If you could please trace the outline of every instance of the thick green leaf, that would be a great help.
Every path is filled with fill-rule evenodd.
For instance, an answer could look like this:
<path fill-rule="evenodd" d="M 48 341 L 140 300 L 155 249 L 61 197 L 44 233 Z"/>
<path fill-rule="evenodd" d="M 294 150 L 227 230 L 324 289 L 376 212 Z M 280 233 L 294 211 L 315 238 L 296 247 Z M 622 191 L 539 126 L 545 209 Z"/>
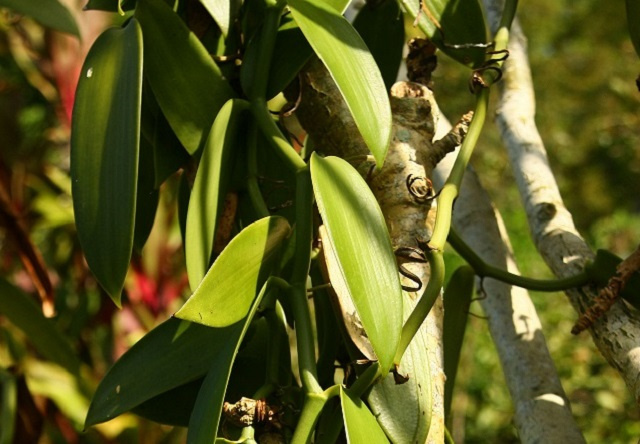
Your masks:
<path fill-rule="evenodd" d="M 132 412 L 149 420 L 163 424 L 187 427 L 189 422 L 190 415 L 204 378 L 200 378 L 177 387 L 160 394 L 144 402 L 132 409 Z"/>
<path fill-rule="evenodd" d="M 347 440 L 348 444 L 371 444 L 380 443 L 388 444 L 388 440 L 374 417 L 362 400 L 352 397 L 347 390 L 342 387 L 340 389 L 340 395 Z"/>
<path fill-rule="evenodd" d="M 136 0 L 89 0 L 85 7 L 82 9 L 87 10 L 99 10 L 112 12 L 116 12 L 132 10 L 136 4 Z"/>
<path fill-rule="evenodd" d="M 283 24 L 279 29 L 276 37 L 266 94 L 267 100 L 271 99 L 284 90 L 296 77 L 298 73 L 308 61 L 313 53 L 313 50 L 296 24 L 292 20 Z"/>
<path fill-rule="evenodd" d="M 211 443 L 215 440 L 222 411 L 226 389 L 229 382 L 232 368 L 241 343 L 264 295 L 268 290 L 268 281 L 262 288 L 253 305 L 243 320 L 233 325 L 237 329 L 226 338 L 224 346 L 216 356 L 203 382 L 190 418 L 187 444 Z"/>
<path fill-rule="evenodd" d="M 148 333 L 117 361 L 102 380 L 93 397 L 85 423 L 86 427 L 106 421 L 134 408 L 158 395 L 202 377 L 206 374 L 215 358 L 224 349 L 229 338 L 239 333 L 239 324 L 220 329 L 209 328 L 198 324 L 171 318 Z"/>
<path fill-rule="evenodd" d="M 186 263 L 189 280 L 192 289 L 196 289 L 211 265 L 212 252 L 218 224 L 220 220 L 233 169 L 234 156 L 238 151 L 238 128 L 243 116 L 243 111 L 247 109 L 247 102 L 233 99 L 226 102 L 218 114 L 204 146 L 202 155 L 191 194 L 187 216 L 185 250 L 186 248 Z"/>
<path fill-rule="evenodd" d="M 473 294 L 475 273 L 470 266 L 461 266 L 453 273 L 445 290 L 444 297 L 443 343 L 444 355 L 444 370 L 446 378 L 444 399 L 445 407 L 445 418 L 449 415 L 462 344 L 466 327 L 469 309 Z"/>
<path fill-rule="evenodd" d="M 16 421 L 18 398 L 16 377 L 2 368 L 0 368 L 0 444 L 12 444 L 14 441 L 14 432 Z"/>
<path fill-rule="evenodd" d="M 230 28 L 234 21 L 240 7 L 241 3 L 239 0 L 200 0 L 200 1 L 211 15 L 214 20 L 218 25 L 224 36 L 228 34 Z"/>
<path fill-rule="evenodd" d="M 31 298 L 5 280 L 0 278 L 0 314 L 4 315 L 7 319 L 24 332 L 39 353 L 46 358 L 60 365 L 75 375 L 79 372 L 80 363 L 75 352 L 67 340 L 55 326 L 51 320 L 44 317 L 40 308 L 35 304 Z"/>
<path fill-rule="evenodd" d="M 311 159 L 311 175 L 318 207 L 340 266 L 345 281 L 365 331 L 378 358 L 382 373 L 386 373 L 391 367 L 400 336 L 402 325 L 402 295 L 395 258 L 384 218 L 374 196 L 357 171 L 344 160 L 334 157 L 324 159 L 314 153 Z"/>
<path fill-rule="evenodd" d="M 86 58 L 78 85 L 73 113 L 71 143 L 71 168 L 73 199 L 78 235 L 89 266 L 99 282 L 118 306 L 132 251 L 137 187 L 140 128 L 140 115 L 142 80 L 142 33 L 136 20 L 132 18 L 124 28 L 107 30 L 97 39 Z"/>
<path fill-rule="evenodd" d="M 288 237 L 291 230 L 286 219 L 274 216 L 261 219 L 243 229 L 227 246 L 220 255 L 193 294 L 174 316 L 213 327 L 223 327 L 237 322 L 246 316 L 253 301 L 279 259 L 279 255 L 284 239 Z"/>
<path fill-rule="evenodd" d="M 70 11 L 62 4 L 57 0 L 0 0 L 0 8 L 7 8 L 12 10 L 17 13 L 26 15 L 37 21 L 44 26 L 53 29 L 80 37 L 80 33 L 75 20 Z"/>
<path fill-rule="evenodd" d="M 430 427 L 431 421 L 432 400 L 431 391 L 432 383 L 428 355 L 428 343 L 427 332 L 425 328 L 420 328 L 402 357 L 398 373 L 409 378 L 404 384 L 397 384 L 393 375 L 389 374 L 381 381 L 374 385 L 367 400 L 370 407 L 382 428 L 391 441 L 398 444 L 405 443 L 426 442 Z M 405 321 L 411 314 L 417 301 L 404 291 L 403 317 Z"/>
<path fill-rule="evenodd" d="M 135 16 L 139 19 L 145 38 L 145 75 L 148 79 L 161 109 L 178 138 L 189 153 L 194 154 L 204 141 L 219 109 L 234 94 L 206 49 L 168 5 L 161 0 L 138 0 Z"/>
<path fill-rule="evenodd" d="M 487 49 L 470 47 L 468 45 L 487 43 L 487 29 L 482 8 L 478 0 L 399 0 L 412 19 L 419 15 L 418 23 L 419 27 L 436 45 L 442 51 L 449 56 L 465 65 L 476 68 L 484 62 Z M 462 45 L 462 47 L 455 47 L 455 45 Z"/>
<path fill-rule="evenodd" d="M 404 30 L 404 17 L 396 0 L 384 0 L 380 3 L 374 2 L 367 2 L 354 21 L 353 25 L 363 39 L 373 56 L 381 72 L 387 91 L 395 84 L 402 58 L 402 50 L 405 43 Z"/>
<path fill-rule="evenodd" d="M 636 51 L 636 52 L 640 57 L 640 2 L 637 0 L 625 0 L 626 7 L 627 21 L 630 37 Z"/>
<path fill-rule="evenodd" d="M 288 2 L 294 19 L 307 39 L 314 51 L 326 66 L 341 92 L 359 130 L 363 138 L 376 160 L 378 167 L 382 167 L 388 148 L 391 135 L 391 113 L 388 94 L 378 67 L 362 39 L 348 21 L 332 7 L 319 0 L 289 0 Z"/>

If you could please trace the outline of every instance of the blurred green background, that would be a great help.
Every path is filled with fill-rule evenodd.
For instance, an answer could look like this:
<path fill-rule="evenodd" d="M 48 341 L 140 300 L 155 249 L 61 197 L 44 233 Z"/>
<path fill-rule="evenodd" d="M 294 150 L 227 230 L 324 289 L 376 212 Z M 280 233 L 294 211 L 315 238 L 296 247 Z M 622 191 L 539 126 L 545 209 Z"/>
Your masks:
<path fill-rule="evenodd" d="M 64 389 L 78 396 L 76 404 L 48 403 L 43 421 L 47 442 L 180 442 L 184 432 L 125 417 L 82 435 L 76 432 L 93 387 L 118 355 L 156 323 L 175 311 L 175 300 L 185 289 L 179 234 L 176 230 L 176 183 L 164 188 L 154 230 L 143 257 L 137 256 L 127 287 L 129 302 L 126 309 L 117 313 L 108 299 L 101 294 L 82 260 L 73 227 L 68 158 L 69 117 L 68 86 L 60 83 L 60 59 L 73 43 L 3 11 L 0 15 L 0 183 L 9 192 L 32 239 L 42 253 L 56 288 L 56 324 L 77 346 L 81 360 L 92 364 L 83 370 L 89 386 Z M 640 63 L 628 37 L 623 2 L 541 0 L 521 3 L 519 16 L 528 40 L 537 101 L 537 122 L 565 201 L 579 229 L 593 248 L 605 248 L 625 257 L 640 243 L 640 96 L 634 82 L 640 71 Z M 640 411 L 616 372 L 607 366 L 587 334 L 572 337 L 570 330 L 576 317 L 563 294 L 533 294 L 547 340 L 576 419 L 589 443 L 636 443 L 640 435 Z M 454 436 L 469 443 L 506 443 L 519 441 L 512 423 L 512 408 L 495 351 L 483 318 L 472 316 L 467 330 L 454 405 Z M 489 120 L 472 162 L 504 217 L 522 273 L 530 276 L 551 277 L 530 241 L 527 224 L 505 154 L 494 126 Z M 0 316 L 0 367 L 9 368 L 16 379 L 25 378 L 31 393 L 55 399 L 60 380 L 37 377 L 48 370 L 30 357 L 30 344 L 16 327 Z M 473 98 L 467 91 L 468 72 L 442 57 L 434 76 L 436 96 L 445 114 L 453 120 L 473 107 Z M 27 291 L 34 291 L 17 258 L 10 234 L 0 229 L 0 276 L 11 276 L 12 282 Z M 448 254 L 449 272 L 458 259 Z M 472 313 L 482 316 L 480 306 L 472 304 Z"/>

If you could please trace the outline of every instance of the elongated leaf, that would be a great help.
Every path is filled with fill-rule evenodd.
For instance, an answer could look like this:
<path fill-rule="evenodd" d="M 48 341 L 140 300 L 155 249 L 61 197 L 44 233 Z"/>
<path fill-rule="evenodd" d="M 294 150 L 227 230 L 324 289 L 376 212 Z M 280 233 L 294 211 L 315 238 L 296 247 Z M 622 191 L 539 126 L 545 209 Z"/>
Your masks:
<path fill-rule="evenodd" d="M 241 4 L 240 0 L 200 0 L 200 1 L 211 15 L 214 20 L 218 25 L 224 36 L 226 36 L 236 16 Z"/>
<path fill-rule="evenodd" d="M 145 75 L 149 81 L 159 105 L 176 135 L 189 153 L 194 154 L 204 141 L 219 109 L 234 93 L 207 51 L 197 38 L 167 4 L 161 0 L 138 0 L 135 16 L 139 19 L 145 38 Z"/>
<path fill-rule="evenodd" d="M 233 324 L 246 316 L 253 301 L 278 260 L 283 241 L 290 233 L 289 223 L 282 217 L 266 217 L 246 227 L 225 248 L 193 294 L 175 315 L 179 318 L 213 327 L 222 327 Z"/>
<path fill-rule="evenodd" d="M 388 440 L 374 417 L 362 400 L 358 399 L 352 397 L 347 390 L 341 387 L 340 391 L 340 395 L 347 440 L 348 444 L 375 444 L 380 443 L 388 444 Z"/>
<path fill-rule="evenodd" d="M 198 324 L 171 318 L 152 330 L 139 341 L 117 361 L 102 380 L 95 393 L 90 406 L 85 423 L 86 427 L 106 421 L 134 408 L 158 395 L 202 377 L 206 374 L 215 358 L 226 345 L 228 338 L 237 335 L 238 323 L 226 328 L 218 329 L 209 328 Z"/>
<path fill-rule="evenodd" d="M 382 166 L 389 145 L 391 134 L 391 113 L 387 91 L 376 63 L 362 39 L 348 21 L 333 8 L 322 1 L 314 0 L 289 0 L 288 2 L 294 19 L 309 42 L 314 51 L 326 66 L 341 92 L 363 138 L 376 160 L 378 167 Z"/>
<path fill-rule="evenodd" d="M 139 166 L 136 205 L 134 236 L 134 248 L 140 253 L 152 229 L 159 200 L 159 191 L 155 187 L 155 171 L 153 163 L 153 148 L 146 138 L 142 136 L 140 144 Z"/>
<path fill-rule="evenodd" d="M 355 169 L 342 159 L 332 157 L 324 159 L 314 153 L 311 159 L 311 173 L 317 204 L 342 273 L 365 331 L 378 358 L 383 373 L 390 369 L 400 336 L 402 325 L 402 295 L 395 258 L 384 218 L 373 194 Z"/>
<path fill-rule="evenodd" d="M 483 44 L 487 42 L 487 29 L 482 8 L 478 0 L 399 0 L 404 8 L 414 20 L 417 14 L 419 27 L 436 45 L 444 53 L 463 64 L 475 68 L 479 67 L 484 62 L 487 49 L 469 46 L 475 44 Z"/>
<path fill-rule="evenodd" d="M 144 402 L 132 409 L 132 412 L 149 420 L 163 424 L 187 427 L 189 422 L 189 418 L 204 378 L 200 378 L 177 387 L 160 394 Z"/>
<path fill-rule="evenodd" d="M 216 356 L 207 375 L 204 380 L 199 393 L 190 419 L 187 440 L 187 444 L 209 443 L 215 441 L 224 401 L 224 397 L 231 373 L 234 361 L 246 332 L 256 312 L 262 298 L 268 289 L 269 284 L 267 282 L 260 292 L 249 312 L 243 320 L 233 325 L 237 328 L 233 334 L 228 336 L 224 346 Z"/>
<path fill-rule="evenodd" d="M 242 118 L 242 112 L 247 109 L 247 102 L 232 99 L 226 102 L 218 114 L 205 144 L 191 194 L 187 216 L 186 237 L 185 247 L 186 251 L 186 262 L 190 285 L 192 289 L 196 289 L 209 268 L 216 233 L 233 169 L 234 158 L 233 154 L 238 152 L 237 143 L 238 139 L 237 134 L 239 124 Z"/>
<path fill-rule="evenodd" d="M 640 2 L 637 0 L 625 0 L 627 19 L 627 21 L 630 37 L 637 54 L 640 56 Z"/>
<path fill-rule="evenodd" d="M 28 296 L 5 280 L 0 278 L 0 312 L 17 327 L 23 331 L 40 354 L 63 367 L 73 374 L 77 374 L 80 364 L 75 351 L 71 347 L 68 341 L 56 327 L 51 320 L 44 317 L 40 308 Z"/>
<path fill-rule="evenodd" d="M 443 328 L 444 370 L 446 378 L 444 399 L 445 407 L 445 418 L 449 415 L 454 387 L 463 339 L 467 322 L 468 313 L 473 293 L 475 273 L 470 266 L 460 266 L 452 275 L 444 293 L 444 306 L 445 310 Z"/>
<path fill-rule="evenodd" d="M 387 91 L 395 84 L 402 58 L 402 48 L 405 43 L 404 30 L 404 17 L 396 0 L 384 0 L 380 3 L 368 2 L 361 10 L 354 21 L 353 25 L 365 42 L 372 54 L 381 72 Z"/>
<path fill-rule="evenodd" d="M 418 442 L 426 442 L 431 423 L 432 398 L 431 393 L 432 383 L 428 355 L 428 343 L 427 332 L 425 328 L 421 328 L 417 332 L 403 356 L 398 371 L 401 375 L 408 376 L 408 381 L 403 384 L 397 384 L 393 375 L 389 374 L 372 388 L 367 401 L 379 424 L 393 443 Z M 404 321 L 410 316 L 417 302 L 406 291 L 403 295 L 404 299 L 403 310 Z"/>
<path fill-rule="evenodd" d="M 26 15 L 32 18 L 44 26 L 79 37 L 80 33 L 75 20 L 70 11 L 62 4 L 57 0 L 0 0 L 0 8 L 7 8 L 12 10 L 17 13 Z"/>
<path fill-rule="evenodd" d="M 78 85 L 73 113 L 71 144 L 71 168 L 73 200 L 78 235 L 89 266 L 99 282 L 118 306 L 130 259 L 133 245 L 139 150 L 142 77 L 142 34 L 137 21 L 133 18 L 124 28 L 107 30 L 97 39 L 86 58 Z"/>

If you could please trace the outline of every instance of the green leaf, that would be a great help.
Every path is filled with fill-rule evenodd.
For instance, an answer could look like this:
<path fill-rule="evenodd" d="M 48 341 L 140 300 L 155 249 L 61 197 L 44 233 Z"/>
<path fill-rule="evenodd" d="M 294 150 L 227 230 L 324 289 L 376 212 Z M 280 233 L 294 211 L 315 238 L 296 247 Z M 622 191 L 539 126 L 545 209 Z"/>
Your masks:
<path fill-rule="evenodd" d="M 224 397 L 231 373 L 232 368 L 241 343 L 265 293 L 268 291 L 269 283 L 267 282 L 263 286 L 252 307 L 243 320 L 234 324 L 235 330 L 226 339 L 223 347 L 216 356 L 202 385 L 190 418 L 187 444 L 211 443 L 215 440 L 218 429 L 224 401 Z"/>
<path fill-rule="evenodd" d="M 449 416 L 454 386 L 460 357 L 460 353 L 467 323 L 468 314 L 474 287 L 475 272 L 471 267 L 464 265 L 454 271 L 444 292 L 444 307 L 445 311 L 443 325 L 444 370 L 446 378 L 444 399 L 445 407 L 445 417 Z"/>
<path fill-rule="evenodd" d="M 392 442 L 396 443 L 415 442 L 422 443 L 426 442 L 430 427 L 431 421 L 432 400 L 431 389 L 432 385 L 429 361 L 428 335 L 425 328 L 420 328 L 414 337 L 402 357 L 398 373 L 409 378 L 404 384 L 397 384 L 393 374 L 389 374 L 372 388 L 367 400 L 370 407 L 380 425 Z M 409 318 L 417 302 L 408 293 L 404 292 L 403 316 L 405 321 Z"/>
<path fill-rule="evenodd" d="M 229 338 L 238 334 L 238 324 L 218 330 L 175 318 L 171 318 L 148 333 L 116 362 L 100 383 L 93 397 L 85 423 L 86 427 L 106 421 L 134 408 L 158 395 L 202 377 L 206 374 L 215 358 L 224 349 Z"/>
<path fill-rule="evenodd" d="M 384 0 L 380 3 L 367 2 L 354 20 L 353 25 L 363 39 L 373 56 L 381 72 L 387 91 L 395 84 L 402 58 L 402 50 L 405 43 L 404 28 L 404 17 L 396 0 Z"/>
<path fill-rule="evenodd" d="M 340 387 L 340 396 L 347 439 L 348 444 L 370 444 L 381 443 L 388 444 L 388 440 L 374 417 L 362 400 L 352 397 L 347 389 Z"/>
<path fill-rule="evenodd" d="M 0 444 L 10 444 L 14 442 L 14 433 L 16 421 L 18 399 L 17 386 L 17 382 L 15 376 L 0 367 Z"/>
<path fill-rule="evenodd" d="M 627 19 L 628 28 L 631 40 L 636 52 L 640 57 L 640 3 L 638 0 L 625 0 Z"/>
<path fill-rule="evenodd" d="M 298 73 L 304 66 L 312 56 L 313 52 L 311 47 L 295 22 L 292 20 L 285 23 L 280 27 L 276 36 L 269 76 L 266 95 L 268 101 L 284 90 L 296 77 Z"/>
<path fill-rule="evenodd" d="M 355 169 L 342 159 L 331 157 L 324 159 L 314 153 L 311 159 L 311 175 L 318 207 L 342 271 L 342 277 L 346 283 L 364 329 L 378 358 L 382 373 L 386 373 L 391 367 L 400 336 L 402 325 L 402 294 L 395 257 L 383 215 L 370 189 Z"/>
<path fill-rule="evenodd" d="M 189 280 L 192 290 L 197 288 L 210 266 L 213 247 L 217 229 L 224 207 L 225 200 L 233 170 L 234 156 L 238 151 L 238 128 L 248 104 L 244 101 L 232 99 L 226 102 L 217 116 L 204 146 L 202 155 L 191 194 L 187 216 L 185 248 L 186 252 L 186 263 Z"/>
<path fill-rule="evenodd" d="M 219 27 L 223 35 L 227 36 L 228 32 L 234 21 L 240 7 L 241 3 L 239 0 L 200 0 L 200 3 L 205 7 Z"/>
<path fill-rule="evenodd" d="M 412 19 L 418 15 L 418 26 L 434 43 L 441 51 L 464 65 L 475 68 L 481 67 L 485 59 L 487 48 L 473 48 L 468 46 L 472 44 L 482 44 L 487 43 L 487 29 L 482 7 L 478 0 L 400 0 L 402 5 Z M 452 45 L 467 45 L 467 47 L 457 48 Z"/>
<path fill-rule="evenodd" d="M 227 246 L 220 255 L 193 294 L 174 316 L 213 327 L 221 327 L 233 324 L 246 316 L 254 299 L 268 277 L 273 267 L 277 263 L 283 240 L 289 236 L 291 230 L 287 221 L 283 218 L 274 216 L 261 219 L 243 229 Z"/>
<path fill-rule="evenodd" d="M 73 16 L 67 8 L 57 0 L 0 0 L 0 8 L 7 8 L 12 10 L 17 13 L 27 15 L 46 27 L 54 29 L 61 32 L 68 33 L 80 38 L 80 32 Z"/>
<path fill-rule="evenodd" d="M 388 94 L 378 67 L 362 39 L 348 21 L 329 5 L 317 0 L 289 0 L 288 2 L 294 19 L 309 42 L 314 51 L 325 65 L 339 88 L 363 138 L 376 160 L 378 167 L 382 167 L 388 148 L 391 135 L 391 113 Z"/>
<path fill-rule="evenodd" d="M 116 304 L 120 306 L 120 299 L 133 247 L 140 132 L 140 115 L 142 80 L 142 34 L 137 21 L 133 18 L 124 28 L 107 30 L 97 39 L 86 58 L 78 85 L 73 113 L 71 143 L 71 168 L 73 200 L 78 235 L 89 266 L 99 282 Z"/>
<path fill-rule="evenodd" d="M 85 10 L 99 10 L 104 11 L 115 12 L 126 11 L 134 9 L 136 5 L 136 0 L 89 0 L 87 4 L 82 8 Z"/>
<path fill-rule="evenodd" d="M 194 154 L 205 140 L 218 111 L 226 101 L 232 97 L 233 92 L 206 49 L 172 9 L 161 0 L 138 0 L 135 15 L 140 22 L 145 38 L 145 75 L 148 79 L 161 109 L 178 138 L 189 153 Z"/>
<path fill-rule="evenodd" d="M 44 317 L 41 310 L 30 297 L 0 277 L 0 314 L 4 315 L 7 319 L 24 332 L 36 349 L 41 355 L 67 369 L 71 373 L 77 376 L 80 365 L 77 355 L 70 345 L 68 341 L 55 326 L 52 320 Z"/>
<path fill-rule="evenodd" d="M 200 378 L 177 387 L 160 394 L 140 404 L 131 410 L 132 412 L 146 419 L 163 424 L 187 427 L 189 422 L 190 415 L 204 378 Z"/>

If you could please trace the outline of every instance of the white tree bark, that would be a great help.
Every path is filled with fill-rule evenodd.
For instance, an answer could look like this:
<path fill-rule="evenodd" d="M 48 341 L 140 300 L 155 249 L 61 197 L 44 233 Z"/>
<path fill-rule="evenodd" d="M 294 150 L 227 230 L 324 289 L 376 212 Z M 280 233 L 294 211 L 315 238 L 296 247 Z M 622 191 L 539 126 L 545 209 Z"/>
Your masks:
<path fill-rule="evenodd" d="M 534 122 L 535 101 L 530 70 L 526 53 L 526 40 L 516 20 L 513 24 L 509 47 L 510 55 L 504 66 L 504 76 L 500 84 L 500 98 L 496 119 L 504 144 L 507 148 L 512 167 L 525 208 L 534 242 L 542 256 L 553 272 L 559 277 L 571 276 L 580 271 L 586 262 L 593 259 L 593 253 L 576 230 L 571 216 L 564 205 L 554 177 L 549 166 L 545 148 Z M 610 365 L 619 371 L 638 403 L 640 403 L 640 314 L 620 301 L 613 306 L 607 314 L 594 324 L 590 330 L 595 343 Z M 583 288 L 565 292 L 578 314 L 583 313 L 597 293 L 592 289 Z M 489 19 L 496 24 L 503 4 L 498 0 L 486 1 Z"/>

